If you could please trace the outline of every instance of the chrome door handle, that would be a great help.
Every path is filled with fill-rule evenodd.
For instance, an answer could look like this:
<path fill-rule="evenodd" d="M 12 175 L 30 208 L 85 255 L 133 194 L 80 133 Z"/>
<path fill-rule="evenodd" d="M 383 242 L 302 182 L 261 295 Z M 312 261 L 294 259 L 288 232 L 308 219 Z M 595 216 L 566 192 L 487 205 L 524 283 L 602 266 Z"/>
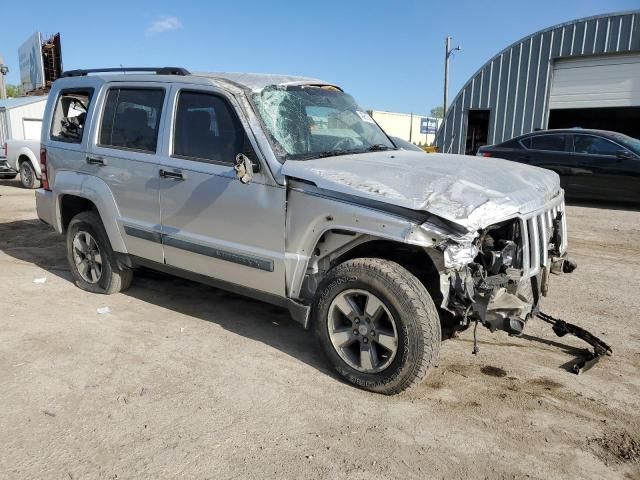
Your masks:
<path fill-rule="evenodd" d="M 177 170 L 175 171 L 170 171 L 162 169 L 160 169 L 159 172 L 160 177 L 175 180 L 184 180 L 184 175 L 183 177 L 182 171 Z"/>
<path fill-rule="evenodd" d="M 102 157 L 92 156 L 87 156 L 86 159 L 86 163 L 90 165 L 103 166 L 105 165 L 104 159 Z"/>

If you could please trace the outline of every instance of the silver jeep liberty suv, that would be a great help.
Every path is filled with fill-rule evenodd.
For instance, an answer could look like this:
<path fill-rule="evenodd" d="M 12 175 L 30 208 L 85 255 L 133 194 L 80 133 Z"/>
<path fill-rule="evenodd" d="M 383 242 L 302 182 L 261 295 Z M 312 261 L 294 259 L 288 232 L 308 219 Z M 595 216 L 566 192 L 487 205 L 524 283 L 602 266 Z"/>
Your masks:
<path fill-rule="evenodd" d="M 36 192 L 38 217 L 66 236 L 67 256 L 77 286 L 91 292 L 109 294 L 127 289 L 136 267 L 148 267 L 237 292 L 288 308 L 293 318 L 314 331 L 332 367 L 349 382 L 374 392 L 397 393 L 421 381 L 438 360 L 443 325 L 463 330 L 473 322 L 519 335 L 549 287 L 549 273 L 569 270 L 564 200 L 558 176 L 550 171 L 497 159 L 423 153 L 399 149 L 364 110 L 337 85 L 314 79 L 293 76 L 226 73 L 192 74 L 182 68 L 71 70 L 53 84 L 43 123 L 41 157 L 43 187 Z"/>

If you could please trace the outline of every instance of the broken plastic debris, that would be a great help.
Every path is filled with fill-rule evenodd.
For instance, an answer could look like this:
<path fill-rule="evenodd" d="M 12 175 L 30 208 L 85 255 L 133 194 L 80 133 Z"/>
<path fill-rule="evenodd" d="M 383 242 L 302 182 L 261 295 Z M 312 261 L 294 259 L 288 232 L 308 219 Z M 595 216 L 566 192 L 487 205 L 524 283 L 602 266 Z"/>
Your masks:
<path fill-rule="evenodd" d="M 111 312 L 110 308 L 105 306 L 106 307 L 101 307 L 97 308 L 97 313 L 100 314 L 106 314 Z"/>
<path fill-rule="evenodd" d="M 46 277 L 41 277 L 39 278 L 35 278 L 33 281 L 33 283 L 38 284 L 44 284 L 46 281 L 47 280 Z"/>

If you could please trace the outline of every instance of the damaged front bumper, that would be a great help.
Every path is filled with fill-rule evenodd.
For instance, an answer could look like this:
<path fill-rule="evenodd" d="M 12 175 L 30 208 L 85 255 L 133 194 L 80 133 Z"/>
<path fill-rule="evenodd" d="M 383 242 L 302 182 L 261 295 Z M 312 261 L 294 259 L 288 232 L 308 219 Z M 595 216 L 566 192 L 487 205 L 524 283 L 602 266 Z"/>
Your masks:
<path fill-rule="evenodd" d="M 570 273 L 578 266 L 567 257 L 566 224 L 564 213 L 564 203 L 560 201 L 543 211 L 490 226 L 480 231 L 473 240 L 446 245 L 443 252 L 445 271 L 441 273 L 440 283 L 443 294 L 442 307 L 453 313 L 458 320 L 457 329 L 465 329 L 473 322 L 482 324 L 492 331 L 502 330 L 512 335 L 521 335 L 528 321 L 535 316 L 550 324 L 557 336 L 574 335 L 594 347 L 573 365 L 571 371 L 578 374 L 591 368 L 601 357 L 612 354 L 612 349 L 604 342 L 582 328 L 540 312 L 540 298 L 547 295 L 550 283 L 550 274 Z M 478 353 L 475 327 L 473 353 Z"/>
<path fill-rule="evenodd" d="M 486 227 L 471 239 L 446 245 L 443 251 L 445 271 L 441 273 L 441 288 L 443 292 L 443 307 L 455 315 L 459 320 L 461 328 L 466 328 L 472 320 L 481 323 L 492 331 L 501 330 L 517 335 L 522 333 L 529 318 L 536 314 L 541 296 L 547 296 L 551 274 L 571 273 L 577 266 L 567 257 L 566 224 L 564 202 L 561 196 L 553 200 L 542 210 Z"/>

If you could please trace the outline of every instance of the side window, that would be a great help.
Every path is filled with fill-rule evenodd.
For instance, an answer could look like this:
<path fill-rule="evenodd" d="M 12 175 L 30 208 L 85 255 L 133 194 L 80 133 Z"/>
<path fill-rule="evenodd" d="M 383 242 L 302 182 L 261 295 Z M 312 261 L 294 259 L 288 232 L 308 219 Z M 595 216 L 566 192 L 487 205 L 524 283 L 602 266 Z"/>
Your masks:
<path fill-rule="evenodd" d="M 93 89 L 62 90 L 56 102 L 51 126 L 50 137 L 53 140 L 62 141 L 70 143 L 81 143 L 82 141 L 86 117 L 93 92 Z"/>
<path fill-rule="evenodd" d="M 531 137 L 526 137 L 522 139 L 521 138 L 520 142 L 524 147 L 528 149 L 531 148 Z"/>
<path fill-rule="evenodd" d="M 519 140 L 514 139 L 503 143 L 501 146 L 506 148 L 517 149 L 522 149 L 522 145 Z"/>
<path fill-rule="evenodd" d="M 556 151 L 560 152 L 566 150 L 565 145 L 566 135 L 550 134 L 546 135 L 534 136 L 530 137 L 531 141 L 531 146 L 530 148 L 539 150 L 550 151 Z"/>
<path fill-rule="evenodd" d="M 247 149 L 248 141 L 242 126 L 231 106 L 222 97 L 212 94 L 186 91 L 179 94 L 174 130 L 173 155 L 211 162 L 219 162 L 231 164 L 235 163 L 235 156 Z"/>
<path fill-rule="evenodd" d="M 624 149 L 612 142 L 603 138 L 589 135 L 574 135 L 574 148 L 576 153 L 581 153 L 597 155 L 615 155 L 619 151 Z"/>
<path fill-rule="evenodd" d="M 156 149 L 164 93 L 164 89 L 130 88 L 111 88 L 108 92 L 105 103 L 102 118 L 99 141 L 99 145 L 154 153 Z"/>

